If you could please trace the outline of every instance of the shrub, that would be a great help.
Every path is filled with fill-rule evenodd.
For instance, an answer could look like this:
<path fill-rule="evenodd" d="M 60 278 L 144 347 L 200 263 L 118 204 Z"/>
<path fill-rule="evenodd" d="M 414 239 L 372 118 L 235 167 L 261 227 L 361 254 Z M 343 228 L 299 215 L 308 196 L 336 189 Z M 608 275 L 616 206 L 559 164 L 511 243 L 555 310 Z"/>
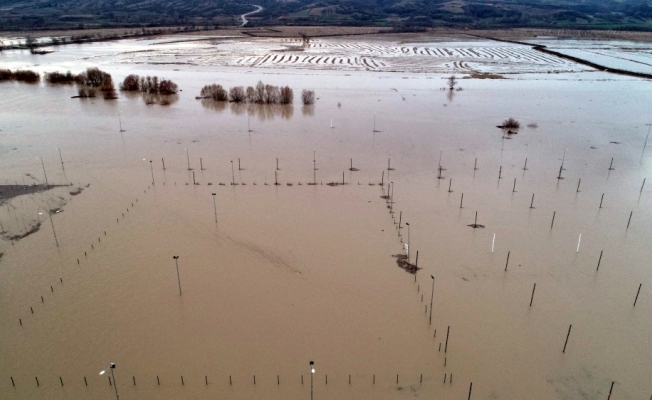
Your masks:
<path fill-rule="evenodd" d="M 217 101 L 228 101 L 228 96 L 227 92 L 221 85 L 215 84 L 210 84 L 212 85 L 207 85 L 203 87 L 200 93 L 200 98 L 205 99 L 211 99 Z"/>
<path fill-rule="evenodd" d="M 166 80 L 164 79 L 160 81 L 159 89 L 159 93 L 162 95 L 169 95 L 176 94 L 178 91 L 178 85 L 170 80 Z"/>
<path fill-rule="evenodd" d="M 45 79 L 47 83 L 54 84 L 69 84 L 73 83 L 77 80 L 77 76 L 69 71 L 65 73 L 55 72 L 45 74 Z"/>
<path fill-rule="evenodd" d="M 77 83 L 82 85 L 91 87 L 96 88 L 103 87 L 108 88 L 109 86 L 113 86 L 111 75 L 96 68 L 89 68 L 84 72 L 77 76 Z"/>
<path fill-rule="evenodd" d="M 234 87 L 229 90 L 229 101 L 238 103 L 243 101 L 246 99 L 246 95 L 244 87 L 240 86 L 236 86 L 238 87 Z"/>
<path fill-rule="evenodd" d="M 309 105 L 314 104 L 315 100 L 315 95 L 314 91 L 304 89 L 302 92 L 302 101 L 304 105 Z"/>
<path fill-rule="evenodd" d="M 121 90 L 130 91 L 138 91 L 139 89 L 139 76 L 134 74 L 129 74 L 124 80 L 120 87 Z"/>
<path fill-rule="evenodd" d="M 253 87 L 249 86 L 246 90 L 246 101 L 250 103 L 256 102 L 255 101 L 255 90 Z"/>
<path fill-rule="evenodd" d="M 22 81 L 30 83 L 35 83 L 39 81 L 40 79 L 40 74 L 37 73 L 33 71 L 27 70 L 20 70 L 13 73 L 14 77 L 14 79 L 18 81 Z"/>
<path fill-rule="evenodd" d="M 516 129 L 520 128 L 520 123 L 516 120 L 515 119 L 510 117 L 503 122 L 502 128 L 511 129 Z"/>
<path fill-rule="evenodd" d="M 280 103 L 283 104 L 289 104 L 293 103 L 293 97 L 294 99 L 293 91 L 289 86 L 285 86 L 280 88 Z"/>
<path fill-rule="evenodd" d="M 0 81 L 13 80 L 14 78 L 14 74 L 11 70 L 7 69 L 0 69 Z"/>

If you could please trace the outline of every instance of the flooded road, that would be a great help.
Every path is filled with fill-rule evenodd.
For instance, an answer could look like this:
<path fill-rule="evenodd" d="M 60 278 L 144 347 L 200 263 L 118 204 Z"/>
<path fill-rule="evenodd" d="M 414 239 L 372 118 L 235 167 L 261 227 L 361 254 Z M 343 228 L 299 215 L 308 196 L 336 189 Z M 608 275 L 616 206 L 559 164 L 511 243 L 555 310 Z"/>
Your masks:
<path fill-rule="evenodd" d="M 431 73 L 231 66 L 217 63 L 186 63 L 177 50 L 200 57 L 204 44 L 169 44 L 156 55 L 179 59 L 178 64 L 160 64 L 134 56 L 148 41 L 126 41 L 67 47 L 43 58 L 24 52 L 3 52 L 0 61 L 8 67 L 31 66 L 41 72 L 99 66 L 120 83 L 127 74 L 156 75 L 174 80 L 183 90 L 170 106 L 146 105 L 141 96 L 121 94 L 117 101 L 72 99 L 75 87 L 0 83 L 0 184 L 43 184 L 42 156 L 49 184 L 73 184 L 80 194 L 67 187 L 15 197 L 0 207 L 0 222 L 14 233 L 39 220 L 42 228 L 22 240 L 0 243 L 0 397 L 10 399 L 111 398 L 114 389 L 100 373 L 112 361 L 121 398 L 194 399 L 298 399 L 310 396 L 309 360 L 315 361 L 314 398 L 353 399 L 466 398 L 472 381 L 472 399 L 549 399 L 606 398 L 613 381 L 613 399 L 641 399 L 652 395 L 649 373 L 652 368 L 652 273 L 649 267 L 652 194 L 650 148 L 644 149 L 649 120 L 649 82 L 583 69 L 554 74 L 532 68 L 504 79 L 460 79 L 461 92 L 441 90 L 449 73 Z M 259 82 L 316 90 L 315 106 L 210 105 L 194 99 L 205 84 L 254 85 Z M 419 252 L 417 278 L 398 267 L 394 257 L 409 240 L 412 258 Z M 522 128 L 508 140 L 496 126 L 509 116 L 520 120 Z M 50 219 L 40 209 L 62 209 Z M 471 229 L 476 213 L 484 229 Z M 393 181 L 391 211 L 385 198 Z M 179 282 L 173 256 L 179 256 Z"/>

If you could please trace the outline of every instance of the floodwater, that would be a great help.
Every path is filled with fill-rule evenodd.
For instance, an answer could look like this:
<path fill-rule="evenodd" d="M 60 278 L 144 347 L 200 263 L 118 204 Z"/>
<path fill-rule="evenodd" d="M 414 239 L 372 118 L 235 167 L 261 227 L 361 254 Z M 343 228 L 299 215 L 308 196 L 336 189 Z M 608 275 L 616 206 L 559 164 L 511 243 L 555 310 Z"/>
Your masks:
<path fill-rule="evenodd" d="M 14 198 L 0 207 L 0 220 L 12 235 L 40 220 L 40 231 L 0 248 L 0 399 L 111 398 L 114 388 L 98 372 L 114 361 L 120 399 L 270 399 L 309 398 L 309 360 L 315 361 L 314 399 L 466 398 L 472 381 L 472 399 L 605 399 L 614 381 L 612 399 L 645 399 L 652 395 L 652 292 L 650 234 L 652 197 L 650 177 L 652 149 L 643 150 L 649 122 L 650 82 L 577 68 L 573 73 L 547 74 L 548 65 L 503 79 L 461 79 L 462 92 L 441 91 L 448 74 L 360 70 L 195 64 L 183 57 L 174 65 L 135 60 L 128 52 L 148 45 L 145 40 L 63 47 L 45 57 L 17 51 L 1 53 L 2 66 L 79 71 L 94 64 L 113 74 L 116 83 L 131 73 L 169 77 L 184 89 L 170 106 L 146 105 L 140 96 L 121 95 L 117 101 L 71 99 L 75 87 L 0 83 L 0 184 L 43 183 L 42 156 L 49 183 L 74 185 Z M 194 98 L 204 84 L 253 85 L 258 82 L 316 90 L 317 104 L 306 109 L 296 100 L 293 108 L 208 106 Z M 397 266 L 395 257 L 409 240 L 412 260 L 419 254 L 417 278 Z M 511 116 L 524 126 L 507 140 L 496 126 Z M 166 44 L 190 54 L 207 52 L 205 43 Z M 393 217 L 384 198 L 388 182 L 393 182 Z M 179 256 L 180 296 L 173 256 Z M 432 324 L 429 319 L 432 276 L 434 280 Z M 471 229 L 476 211 L 483 229 Z M 46 210 L 59 208 L 50 225 Z M 401 45 L 388 40 L 387 49 Z"/>

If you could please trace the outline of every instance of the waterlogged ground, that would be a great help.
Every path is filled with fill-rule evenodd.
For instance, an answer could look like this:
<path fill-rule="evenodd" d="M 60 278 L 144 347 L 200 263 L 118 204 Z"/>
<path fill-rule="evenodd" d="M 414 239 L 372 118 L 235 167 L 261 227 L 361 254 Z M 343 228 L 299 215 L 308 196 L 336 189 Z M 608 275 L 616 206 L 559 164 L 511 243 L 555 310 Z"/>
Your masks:
<path fill-rule="evenodd" d="M 118 101 L 72 99 L 75 87 L 0 83 L 0 184 L 43 184 L 42 156 L 49 183 L 69 186 L 13 198 L 0 207 L 0 222 L 14 234 L 38 220 L 41 229 L 25 238 L 0 244 L 0 397 L 11 399 L 109 398 L 114 388 L 98 372 L 114 361 L 120 398 L 195 399 L 203 398 L 264 399 L 308 398 L 310 389 L 308 361 L 315 360 L 314 397 L 340 399 L 467 398 L 472 381 L 472 399 L 605 399 L 613 382 L 613 399 L 642 399 L 652 395 L 649 373 L 652 368 L 652 274 L 649 267 L 652 194 L 650 184 L 650 148 L 644 151 L 650 87 L 647 81 L 616 76 L 557 60 L 566 73 L 548 74 L 557 64 L 534 59 L 527 47 L 486 42 L 474 49 L 466 42 L 421 38 L 419 47 L 370 37 L 313 41 L 307 51 L 347 61 L 374 51 L 377 68 L 316 67 L 315 60 L 290 63 L 280 52 L 255 65 L 235 66 L 248 50 L 267 58 L 265 46 L 224 40 L 243 54 L 220 55 L 222 45 L 199 42 L 153 45 L 173 38 L 64 47 L 46 57 L 8 51 L 0 55 L 2 67 L 32 67 L 39 71 L 78 70 L 96 65 L 112 74 L 117 83 L 130 73 L 171 77 L 183 90 L 168 106 L 146 105 L 141 96 L 120 94 Z M 204 84 L 253 85 L 258 81 L 316 91 L 318 100 L 314 107 L 211 104 L 193 99 Z M 505 79 L 461 79 L 462 92 L 441 91 L 448 75 L 476 57 L 489 72 L 522 71 Z M 409 239 L 412 263 L 419 251 L 417 278 L 398 267 L 395 259 Z M 508 140 L 496 126 L 510 115 L 524 126 Z M 181 296 L 173 256 L 179 256 Z M 391 210 L 387 201 L 388 182 L 393 182 Z M 471 229 L 476 213 L 483 228 Z M 401 73 L 387 72 L 402 62 Z M 432 322 L 429 315 L 434 275 Z"/>

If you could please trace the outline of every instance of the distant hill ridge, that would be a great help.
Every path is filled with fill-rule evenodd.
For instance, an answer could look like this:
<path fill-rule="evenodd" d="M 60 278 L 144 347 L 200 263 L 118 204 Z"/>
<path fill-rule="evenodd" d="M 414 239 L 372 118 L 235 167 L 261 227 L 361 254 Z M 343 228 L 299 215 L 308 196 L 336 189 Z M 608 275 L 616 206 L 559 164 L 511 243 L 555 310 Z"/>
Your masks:
<path fill-rule="evenodd" d="M 0 5 L 0 30 L 44 29 L 80 29 L 126 27 L 191 26 L 238 26 L 241 22 L 239 15 L 252 11 L 254 4 L 264 7 L 263 11 L 251 16 L 249 26 L 274 25 L 329 25 L 352 26 L 383 26 L 405 31 L 414 31 L 443 26 L 474 29 L 520 27 L 597 29 L 652 30 L 652 2 L 647 0 L 503 0 L 484 1 L 466 0 L 254 0 L 247 1 L 229 0 L 110 0 L 1 0 Z"/>

